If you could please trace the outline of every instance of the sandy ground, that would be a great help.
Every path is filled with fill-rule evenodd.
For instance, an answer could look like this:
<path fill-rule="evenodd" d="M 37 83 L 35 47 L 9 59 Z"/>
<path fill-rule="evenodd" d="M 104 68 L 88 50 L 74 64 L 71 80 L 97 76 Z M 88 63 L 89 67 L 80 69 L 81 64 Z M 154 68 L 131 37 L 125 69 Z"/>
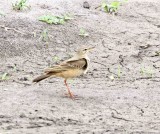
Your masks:
<path fill-rule="evenodd" d="M 122 5 L 118 11 L 117 17 L 95 9 L 101 2 L 97 0 L 88 0 L 91 6 L 90 10 L 82 8 L 83 1 L 79 0 L 60 0 L 54 1 L 40 0 L 31 0 L 28 2 L 31 6 L 31 10 L 20 12 L 13 11 L 11 7 L 13 1 L 9 0 L 0 1 L 0 10 L 4 12 L 6 16 L 0 18 L 0 75 L 4 74 L 5 72 L 9 74 L 9 79 L 0 82 L 0 134 L 71 134 L 160 134 L 160 56 L 155 52 L 160 52 L 160 0 L 130 0 Z M 69 57 L 75 50 L 82 46 L 96 46 L 96 49 L 89 55 L 91 59 L 90 69 L 86 75 L 68 82 L 74 94 L 79 96 L 79 100 L 72 100 L 64 96 L 66 89 L 62 79 L 58 78 L 49 79 L 37 84 L 32 84 L 32 79 L 41 74 L 44 68 L 54 64 L 59 61 L 53 60 L 55 56 L 61 59 Z M 45 14 L 61 15 L 65 13 L 69 13 L 74 15 L 74 19 L 69 21 L 63 25 L 49 25 L 42 22 L 38 21 L 38 17 Z M 46 43 L 40 39 L 42 31 L 47 28 L 50 38 Z M 89 33 L 89 37 L 83 38 L 78 35 L 80 28 L 84 28 Z M 109 79 L 112 76 L 114 80 Z"/>

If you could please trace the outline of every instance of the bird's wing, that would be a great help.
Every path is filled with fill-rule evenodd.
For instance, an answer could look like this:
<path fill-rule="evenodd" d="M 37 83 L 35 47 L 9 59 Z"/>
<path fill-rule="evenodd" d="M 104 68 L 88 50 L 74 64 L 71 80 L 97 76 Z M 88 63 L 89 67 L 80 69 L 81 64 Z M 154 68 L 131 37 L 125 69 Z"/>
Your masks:
<path fill-rule="evenodd" d="M 68 61 L 65 63 L 61 64 L 61 66 L 69 69 L 83 69 L 87 64 L 87 60 L 84 58 L 81 59 Z"/>
<path fill-rule="evenodd" d="M 57 73 L 62 71 L 66 71 L 72 69 L 83 69 L 86 65 L 87 67 L 87 60 L 84 58 L 81 59 L 68 61 L 63 63 L 59 65 L 54 66 L 46 69 L 45 72 L 46 73 L 53 73 L 51 72 L 55 73 L 53 72 Z"/>

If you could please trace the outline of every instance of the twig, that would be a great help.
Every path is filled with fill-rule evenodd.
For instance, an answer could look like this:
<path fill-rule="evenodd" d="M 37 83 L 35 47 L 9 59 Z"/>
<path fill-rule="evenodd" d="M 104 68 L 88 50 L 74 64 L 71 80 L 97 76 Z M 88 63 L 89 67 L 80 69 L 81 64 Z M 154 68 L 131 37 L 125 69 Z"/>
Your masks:
<path fill-rule="evenodd" d="M 144 110 L 141 108 L 135 105 L 132 106 L 134 106 L 140 110 L 141 112 L 141 116 L 143 116 Z"/>
<path fill-rule="evenodd" d="M 4 25 L 0 25 L 0 27 L 5 29 L 7 31 L 8 30 L 12 30 L 18 33 L 25 35 L 27 35 L 27 33 L 22 32 L 14 28 L 7 27 Z M 29 32 L 28 34 L 30 34 Z"/>
<path fill-rule="evenodd" d="M 110 68 L 107 68 L 108 72 L 117 76 L 119 76 L 117 74 L 110 71 Z"/>
<path fill-rule="evenodd" d="M 118 114 L 123 115 L 117 111 L 117 110 L 110 107 L 108 108 L 114 111 Z"/>
<path fill-rule="evenodd" d="M 132 121 L 121 117 L 119 117 L 115 116 L 114 113 L 111 113 L 111 117 L 117 119 L 127 121 Z"/>
<path fill-rule="evenodd" d="M 97 9 L 101 7 L 101 5 L 99 5 L 94 8 Z"/>
<path fill-rule="evenodd" d="M 154 78 L 152 77 L 138 77 L 140 78 L 136 78 L 135 80 L 148 79 Z"/>
<path fill-rule="evenodd" d="M 99 62 L 93 61 L 93 63 L 95 63 L 105 66 L 103 67 L 108 67 L 104 64 Z"/>
<path fill-rule="evenodd" d="M 124 60 L 122 55 L 119 55 L 120 62 L 119 60 L 119 62 L 122 67 L 124 67 L 123 64 Z"/>

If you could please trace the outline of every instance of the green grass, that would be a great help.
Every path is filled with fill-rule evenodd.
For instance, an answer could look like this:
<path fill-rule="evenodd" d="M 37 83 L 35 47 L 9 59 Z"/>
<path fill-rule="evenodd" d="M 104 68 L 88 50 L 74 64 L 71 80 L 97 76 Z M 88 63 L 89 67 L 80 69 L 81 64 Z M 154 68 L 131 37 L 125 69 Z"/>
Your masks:
<path fill-rule="evenodd" d="M 101 6 L 104 11 L 108 13 L 112 13 L 117 12 L 117 11 L 122 3 L 125 2 L 129 1 L 128 0 L 124 0 L 123 2 L 118 1 L 114 1 L 110 3 L 106 2 L 106 1 L 102 3 L 102 5 Z"/>
<path fill-rule="evenodd" d="M 105 3 L 107 2 L 102 3 L 102 8 L 103 8 L 105 12 L 110 13 L 116 12 L 118 9 L 120 5 L 120 2 L 116 1 L 115 1 L 110 4 Z"/>
<path fill-rule="evenodd" d="M 0 11 L 0 16 L 5 16 L 5 13 L 2 11 Z"/>
<path fill-rule="evenodd" d="M 15 71 L 16 73 L 17 69 L 16 64 L 14 64 L 13 71 Z"/>
<path fill-rule="evenodd" d="M 31 7 L 29 6 L 28 6 L 26 2 L 28 1 L 26 0 L 21 0 L 17 1 L 13 4 L 12 5 L 13 9 L 18 11 L 23 10 Z"/>
<path fill-rule="evenodd" d="M 113 75 L 108 76 L 109 79 L 113 81 L 114 80 L 118 78 L 119 80 L 122 76 L 122 69 L 120 65 L 119 64 L 117 70 L 116 68 L 116 73 L 112 74 Z"/>
<path fill-rule="evenodd" d="M 48 23 L 49 24 L 53 24 L 58 25 L 59 24 L 63 24 L 69 20 L 73 19 L 70 15 L 66 14 L 61 16 L 46 15 L 40 16 L 38 20 L 44 22 Z"/>
<path fill-rule="evenodd" d="M 57 56 L 53 56 L 52 60 L 55 62 L 61 61 L 59 60 L 61 59 Z"/>
<path fill-rule="evenodd" d="M 85 37 L 89 36 L 89 35 L 88 31 L 87 33 L 85 29 L 81 28 L 79 32 L 79 35 L 83 37 Z"/>
<path fill-rule="evenodd" d="M 40 39 L 45 42 L 47 42 L 49 39 L 48 33 L 48 29 L 44 29 L 41 34 Z"/>
<path fill-rule="evenodd" d="M 119 79 L 121 76 L 122 71 L 121 70 L 120 66 L 118 66 L 118 72 L 117 73 Z"/>
<path fill-rule="evenodd" d="M 1 75 L 0 78 L 2 80 L 6 80 L 10 77 L 8 77 L 8 73 L 5 73 Z"/>
<path fill-rule="evenodd" d="M 142 76 L 153 77 L 154 72 L 153 69 L 149 68 L 142 67 L 141 69 L 140 67 L 140 72 Z"/>

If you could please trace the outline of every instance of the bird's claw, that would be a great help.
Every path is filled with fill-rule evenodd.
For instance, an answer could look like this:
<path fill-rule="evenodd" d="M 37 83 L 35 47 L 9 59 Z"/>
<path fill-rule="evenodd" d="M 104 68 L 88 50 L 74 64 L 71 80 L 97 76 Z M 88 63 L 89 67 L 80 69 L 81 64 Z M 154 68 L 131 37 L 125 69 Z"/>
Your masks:
<path fill-rule="evenodd" d="M 65 93 L 65 96 L 70 98 L 74 100 L 78 100 L 78 95 L 74 95 L 71 93 Z"/>

